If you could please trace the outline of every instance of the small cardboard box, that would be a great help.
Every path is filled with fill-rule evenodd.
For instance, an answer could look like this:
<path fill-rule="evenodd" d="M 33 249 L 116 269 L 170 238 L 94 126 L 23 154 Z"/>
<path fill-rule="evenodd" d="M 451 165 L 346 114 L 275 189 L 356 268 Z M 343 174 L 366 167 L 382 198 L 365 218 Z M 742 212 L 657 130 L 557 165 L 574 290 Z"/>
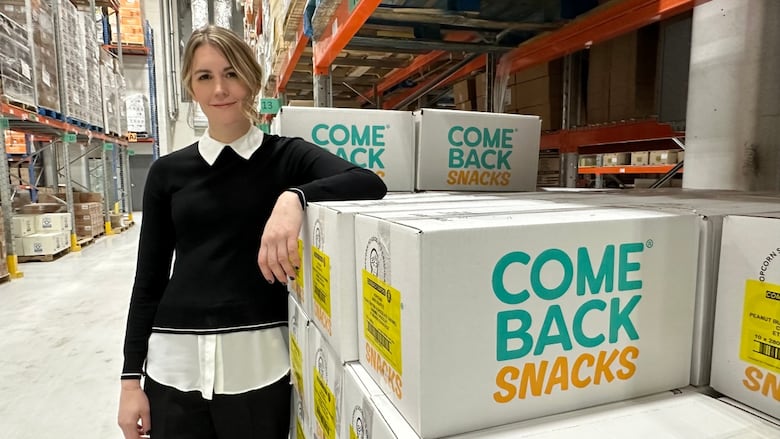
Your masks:
<path fill-rule="evenodd" d="M 30 235 L 36 233 L 35 224 L 35 215 L 14 215 L 11 220 L 12 232 L 13 237 L 22 237 Z"/>
<path fill-rule="evenodd" d="M 723 222 L 723 232 L 721 245 L 712 358 L 712 387 L 723 394 L 780 420 L 780 238 L 780 213 L 765 217 L 727 216 Z"/>
<path fill-rule="evenodd" d="M 390 221 L 361 214 L 355 217 L 356 284 L 360 285 L 358 304 L 360 361 L 420 437 L 441 437 L 654 393 L 689 384 L 698 244 L 696 216 L 626 209 L 594 209 L 508 215 Z"/>
<path fill-rule="evenodd" d="M 18 247 L 21 251 L 20 255 L 26 256 L 45 255 L 53 255 L 63 250 L 69 246 L 69 234 L 66 232 L 55 232 L 53 233 L 38 233 L 20 238 L 17 244 L 21 244 Z"/>
<path fill-rule="evenodd" d="M 47 213 L 45 214 L 35 215 L 33 219 L 36 231 L 42 233 L 66 231 L 72 230 L 71 219 L 71 213 Z"/>
<path fill-rule="evenodd" d="M 608 153 L 604 154 L 602 160 L 603 166 L 618 166 L 631 164 L 631 153 Z"/>
<path fill-rule="evenodd" d="M 676 164 L 678 161 L 677 152 L 668 150 L 661 150 L 659 151 L 651 151 L 649 154 L 649 164 L 653 165 Z"/>
<path fill-rule="evenodd" d="M 640 152 L 631 152 L 631 166 L 644 166 L 649 164 L 649 151 L 642 151 Z"/>

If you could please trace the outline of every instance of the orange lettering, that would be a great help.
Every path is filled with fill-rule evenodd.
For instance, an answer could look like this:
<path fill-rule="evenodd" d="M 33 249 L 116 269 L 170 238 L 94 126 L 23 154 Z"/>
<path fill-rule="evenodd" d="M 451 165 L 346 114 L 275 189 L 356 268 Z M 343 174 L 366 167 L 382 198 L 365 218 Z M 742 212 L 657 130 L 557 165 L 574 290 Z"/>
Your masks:
<path fill-rule="evenodd" d="M 639 355 L 639 349 L 634 346 L 627 346 L 620 354 L 619 362 L 624 369 L 620 370 L 616 372 L 617 377 L 622 380 L 628 380 L 634 375 L 636 371 L 636 367 L 635 363 L 631 360 L 636 360 Z M 630 360 L 628 358 L 630 354 Z"/>
<path fill-rule="evenodd" d="M 516 387 L 511 383 L 506 380 L 514 381 L 518 379 L 520 373 L 518 368 L 511 366 L 504 366 L 499 372 L 496 377 L 496 385 L 507 393 L 503 395 L 500 391 L 493 394 L 494 400 L 499 403 L 506 403 L 510 401 L 515 397 Z"/>
<path fill-rule="evenodd" d="M 600 351 L 595 368 L 594 384 L 598 386 L 601 382 L 601 377 L 604 376 L 605 380 L 609 383 L 615 379 L 610 367 L 612 363 L 617 357 L 620 351 L 614 349 L 607 360 L 606 356 L 607 352 L 605 351 Z"/>
<path fill-rule="evenodd" d="M 365 344 L 366 357 L 369 364 L 373 369 L 381 375 L 384 380 L 388 383 L 399 400 L 403 398 L 402 388 L 403 386 L 403 381 L 401 376 L 383 359 L 379 353 L 375 351 L 369 343 Z"/>
<path fill-rule="evenodd" d="M 527 393 L 527 389 L 530 388 L 532 396 L 540 396 L 542 393 L 542 389 L 547 368 L 549 361 L 544 360 L 541 363 L 537 374 L 535 363 L 526 363 L 523 368 L 518 397 L 520 399 L 525 399 Z"/>
<path fill-rule="evenodd" d="M 324 326 L 325 330 L 328 334 L 332 336 L 331 323 L 331 318 L 325 312 L 316 302 L 314 308 L 315 314 L 315 318 Z"/>
<path fill-rule="evenodd" d="M 560 385 L 560 390 L 564 391 L 568 390 L 568 379 L 569 375 L 568 362 L 568 358 L 564 356 L 558 356 L 553 365 L 552 371 L 545 390 L 545 394 L 550 394 L 554 386 Z"/>
<path fill-rule="evenodd" d="M 572 382 L 575 387 L 579 388 L 583 388 L 591 384 L 592 378 L 589 376 L 584 379 L 580 379 L 580 370 L 583 363 L 587 363 L 588 367 L 592 367 L 595 363 L 595 357 L 588 353 L 584 353 L 578 357 L 575 361 L 573 366 L 572 377 Z"/>
<path fill-rule="evenodd" d="M 743 382 L 743 385 L 749 390 L 754 392 L 758 391 L 761 387 L 761 381 L 763 377 L 763 374 L 761 370 L 753 366 L 749 366 L 745 371 L 746 378 Z"/>
<path fill-rule="evenodd" d="M 777 379 L 777 376 L 771 373 L 767 373 L 762 390 L 762 394 L 765 396 L 770 396 L 769 394 L 771 391 L 771 397 L 776 400 L 780 402 L 780 384 Z"/>

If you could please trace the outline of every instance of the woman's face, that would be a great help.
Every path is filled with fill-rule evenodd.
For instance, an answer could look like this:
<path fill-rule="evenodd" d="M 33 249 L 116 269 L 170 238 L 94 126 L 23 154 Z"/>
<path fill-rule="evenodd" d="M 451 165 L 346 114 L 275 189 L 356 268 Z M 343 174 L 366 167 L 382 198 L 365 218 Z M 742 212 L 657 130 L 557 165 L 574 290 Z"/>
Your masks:
<path fill-rule="evenodd" d="M 249 93 L 249 89 L 240 79 L 233 68 L 220 50 L 209 44 L 203 44 L 194 51 L 193 59 L 191 85 L 193 93 L 193 100 L 199 103 L 211 126 L 220 125 L 224 126 L 246 121 L 246 117 L 242 112 L 242 103 Z"/>

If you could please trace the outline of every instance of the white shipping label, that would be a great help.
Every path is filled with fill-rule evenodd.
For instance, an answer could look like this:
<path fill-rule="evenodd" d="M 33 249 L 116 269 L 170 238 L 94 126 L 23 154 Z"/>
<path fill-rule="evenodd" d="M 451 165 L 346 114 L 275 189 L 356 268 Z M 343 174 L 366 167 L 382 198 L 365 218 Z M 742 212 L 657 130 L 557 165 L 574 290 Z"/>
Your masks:
<path fill-rule="evenodd" d="M 23 61 L 21 61 L 21 71 L 23 75 L 24 76 L 28 79 L 31 79 L 31 70 L 30 65 Z"/>
<path fill-rule="evenodd" d="M 42 68 L 42 80 L 44 84 L 48 87 L 52 87 L 51 81 L 51 77 L 49 73 L 46 69 L 44 65 Z"/>

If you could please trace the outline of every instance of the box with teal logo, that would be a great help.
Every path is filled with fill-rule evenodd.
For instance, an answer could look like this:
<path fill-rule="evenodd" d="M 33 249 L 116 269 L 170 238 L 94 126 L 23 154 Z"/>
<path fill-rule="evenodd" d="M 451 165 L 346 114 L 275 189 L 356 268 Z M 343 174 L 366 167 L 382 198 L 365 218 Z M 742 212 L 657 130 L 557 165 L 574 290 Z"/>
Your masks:
<path fill-rule="evenodd" d="M 417 126 L 417 165 L 416 190 L 514 191 L 530 191 L 536 189 L 541 121 L 537 116 L 446 110 L 424 109 L 414 113 Z"/>
<path fill-rule="evenodd" d="M 411 112 L 377 110 L 293 107 L 283 107 L 277 117 L 278 121 L 276 128 L 280 135 L 288 137 L 300 137 L 319 146 L 356 165 L 374 172 L 383 179 L 389 191 L 410 191 L 414 190 L 415 146 L 413 116 Z"/>

